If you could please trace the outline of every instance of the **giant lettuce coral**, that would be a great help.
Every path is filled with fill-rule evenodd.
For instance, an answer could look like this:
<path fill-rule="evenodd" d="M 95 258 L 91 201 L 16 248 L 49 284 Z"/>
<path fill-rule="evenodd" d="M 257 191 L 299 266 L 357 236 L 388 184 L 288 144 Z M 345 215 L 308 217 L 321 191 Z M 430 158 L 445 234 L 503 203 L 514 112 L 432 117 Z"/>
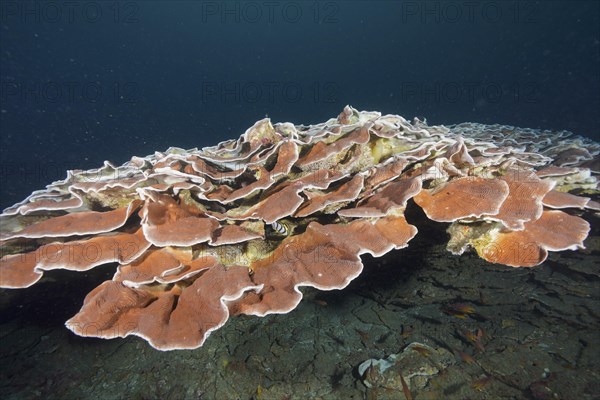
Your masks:
<path fill-rule="evenodd" d="M 558 132 L 466 123 L 453 126 L 428 126 L 426 122 L 345 107 L 339 116 L 324 123 L 308 126 L 259 120 L 239 138 L 199 150 L 171 149 L 115 166 L 107 162 L 100 169 L 70 171 L 65 180 L 52 183 L 2 213 L 1 240 L 3 255 L 0 265 L 0 286 L 7 288 L 25 288 L 37 282 L 45 271 L 59 269 L 83 271 L 105 263 L 118 263 L 115 275 L 88 294 L 79 313 L 67 322 L 67 327 L 79 335 L 108 338 L 138 335 L 160 350 L 200 347 L 211 332 L 223 325 L 231 314 L 263 315 L 287 312 L 293 310 L 303 297 L 298 287 L 311 286 L 322 290 L 341 289 L 362 272 L 361 253 L 376 256 L 407 246 L 418 230 L 403 215 L 409 201 L 418 204 L 430 220 L 449 223 L 449 250 L 458 255 L 471 248 L 487 261 L 518 267 L 529 267 L 542 263 L 549 252 L 581 248 L 590 228 L 585 220 L 559 209 L 599 209 L 598 202 L 572 193 L 598 194 L 598 143 L 562 131 Z"/>

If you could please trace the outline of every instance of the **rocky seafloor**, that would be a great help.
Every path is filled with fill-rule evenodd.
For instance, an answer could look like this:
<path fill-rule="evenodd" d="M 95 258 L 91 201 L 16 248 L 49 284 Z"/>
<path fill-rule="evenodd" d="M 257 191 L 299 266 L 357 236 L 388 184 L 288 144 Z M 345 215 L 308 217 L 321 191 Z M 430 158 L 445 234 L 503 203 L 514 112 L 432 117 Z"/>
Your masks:
<path fill-rule="evenodd" d="M 304 288 L 305 297 L 297 309 L 286 315 L 270 315 L 264 318 L 242 316 L 233 318 L 196 350 L 160 352 L 138 337 L 110 340 L 77 337 L 63 326 L 65 320 L 77 312 L 86 293 L 104 279 L 111 279 L 115 266 L 104 266 L 85 273 L 53 271 L 29 289 L 0 291 L 0 391 L 3 399 L 123 399 L 406 399 L 600 399 L 600 229 L 597 216 L 585 216 L 593 227 L 584 250 L 554 253 L 541 265 L 532 269 L 492 265 L 473 254 L 454 256 L 445 250 L 445 224 L 428 224 L 407 247 L 378 259 L 365 257 L 365 271 L 344 290 L 325 292 Z M 384 372 L 369 367 L 361 377 L 358 365 L 369 359 L 382 359 L 397 354 Z M 409 205 L 408 222 L 423 217 Z"/>

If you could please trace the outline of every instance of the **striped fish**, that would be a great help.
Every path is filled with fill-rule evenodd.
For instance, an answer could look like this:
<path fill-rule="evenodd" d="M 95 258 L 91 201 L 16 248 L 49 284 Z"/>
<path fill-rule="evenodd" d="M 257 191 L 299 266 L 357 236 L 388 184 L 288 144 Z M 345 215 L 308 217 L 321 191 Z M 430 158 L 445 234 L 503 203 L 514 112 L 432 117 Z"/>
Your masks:
<path fill-rule="evenodd" d="M 288 236 L 291 232 L 290 226 L 287 223 L 283 222 L 276 221 L 271 224 L 272 229 L 276 232 L 281 235 Z"/>

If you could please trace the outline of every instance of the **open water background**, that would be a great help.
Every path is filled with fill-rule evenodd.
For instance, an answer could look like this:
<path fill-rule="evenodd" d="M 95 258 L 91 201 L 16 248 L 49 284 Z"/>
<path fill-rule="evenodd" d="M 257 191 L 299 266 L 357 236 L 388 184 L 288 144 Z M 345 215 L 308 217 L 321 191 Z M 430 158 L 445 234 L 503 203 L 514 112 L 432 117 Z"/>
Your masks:
<path fill-rule="evenodd" d="M 359 109 L 427 118 L 430 124 L 448 124 L 470 121 L 550 129 L 567 129 L 592 138 L 600 135 L 600 4 L 596 1 L 285 1 L 281 2 L 203 1 L 0 1 L 0 144 L 1 208 L 8 207 L 49 182 L 64 178 L 66 169 L 96 169 L 105 159 L 121 164 L 134 155 L 142 156 L 173 146 L 186 148 L 207 146 L 238 136 L 255 121 L 267 115 L 277 122 L 318 123 L 337 115 L 347 103 Z"/>

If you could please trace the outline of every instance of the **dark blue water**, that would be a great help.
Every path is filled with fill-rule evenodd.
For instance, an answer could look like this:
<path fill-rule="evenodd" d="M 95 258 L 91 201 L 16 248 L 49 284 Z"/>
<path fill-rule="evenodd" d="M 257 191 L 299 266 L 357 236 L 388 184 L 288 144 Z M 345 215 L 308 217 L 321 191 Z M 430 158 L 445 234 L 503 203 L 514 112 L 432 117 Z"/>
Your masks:
<path fill-rule="evenodd" d="M 309 124 L 335 117 L 346 103 L 357 108 L 427 118 L 429 123 L 454 123 L 469 121 L 569 130 L 594 138 L 600 132 L 600 5 L 597 1 L 485 2 L 477 4 L 468 2 L 360 1 L 326 2 L 213 2 L 209 1 L 55 2 L 1 2 L 1 145 L 2 209 L 52 181 L 63 178 L 65 169 L 97 167 L 105 158 L 121 164 L 134 155 L 144 155 L 172 146 L 201 147 L 238 136 L 256 120 L 268 115 L 274 120 Z"/>

